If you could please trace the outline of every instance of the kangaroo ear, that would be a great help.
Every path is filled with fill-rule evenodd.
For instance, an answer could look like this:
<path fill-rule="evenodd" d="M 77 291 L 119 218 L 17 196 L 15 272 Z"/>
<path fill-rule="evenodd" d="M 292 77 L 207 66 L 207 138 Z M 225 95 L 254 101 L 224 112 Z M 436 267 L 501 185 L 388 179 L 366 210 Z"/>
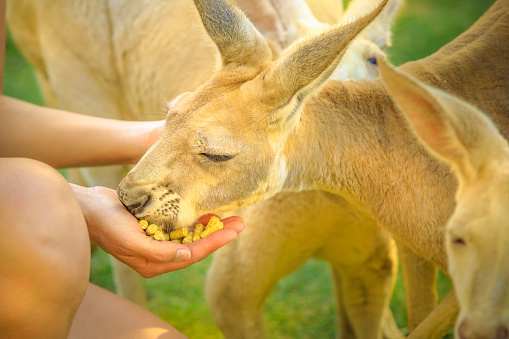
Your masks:
<path fill-rule="evenodd" d="M 387 5 L 377 18 L 364 30 L 363 35 L 366 39 L 372 42 L 380 48 L 384 48 L 391 45 L 392 29 L 393 22 L 395 17 L 402 5 L 403 0 L 388 0 Z M 357 17 L 364 12 L 369 3 L 372 3 L 372 0 L 352 0 L 349 4 L 344 16 L 343 16 L 342 20 L 350 20 L 353 18 Z"/>
<path fill-rule="evenodd" d="M 383 0 L 375 10 L 355 21 L 345 25 L 337 26 L 324 33 L 296 43 L 292 46 L 266 70 L 257 85 L 262 87 L 251 91 L 262 93 L 260 101 L 276 109 L 284 107 L 291 104 L 298 107 L 307 96 L 314 91 L 328 79 L 336 68 L 350 43 L 381 11 L 388 0 Z M 296 111 L 293 106 L 291 111 Z"/>
<path fill-rule="evenodd" d="M 476 177 L 478 172 L 487 159 L 499 157 L 501 153 L 507 152 L 507 143 L 490 119 L 473 106 L 442 91 L 427 86 L 410 76 L 401 72 L 390 66 L 384 60 L 379 60 L 379 68 L 382 79 L 395 102 L 409 122 L 412 130 L 425 147 L 438 157 L 449 163 L 463 181 Z"/>
<path fill-rule="evenodd" d="M 264 63 L 271 60 L 271 52 L 265 41 L 261 35 L 242 12 L 231 3 L 225 0 L 194 0 L 194 2 L 207 32 L 218 48 L 222 57 L 223 65 L 235 64 L 245 66 L 258 67 Z"/>

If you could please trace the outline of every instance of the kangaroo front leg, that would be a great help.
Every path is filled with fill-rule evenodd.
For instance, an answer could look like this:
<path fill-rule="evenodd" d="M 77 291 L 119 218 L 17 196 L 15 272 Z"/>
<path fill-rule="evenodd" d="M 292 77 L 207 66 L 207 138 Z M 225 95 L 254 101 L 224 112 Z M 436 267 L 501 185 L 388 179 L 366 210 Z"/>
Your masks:
<path fill-rule="evenodd" d="M 207 275 L 206 288 L 206 297 L 216 323 L 226 338 L 260 339 L 266 337 L 263 325 L 262 309 L 266 299 L 280 279 L 300 267 L 323 243 L 322 237 L 309 238 L 309 221 L 315 217 L 317 209 L 313 204 L 314 193 L 281 194 L 263 203 L 246 209 L 239 213 L 244 219 L 246 227 L 237 240 L 218 250 L 215 254 Z"/>
<path fill-rule="evenodd" d="M 436 266 L 432 263 L 418 256 L 406 246 L 397 241 L 397 246 L 403 274 L 408 321 L 408 326 L 411 332 L 436 308 L 437 303 L 436 280 L 437 276 Z"/>
<path fill-rule="evenodd" d="M 116 293 L 124 298 L 133 302 L 144 308 L 147 308 L 147 302 L 145 290 L 143 285 L 142 278 L 138 273 L 128 266 L 119 261 L 113 257 L 109 256 Z"/>
<path fill-rule="evenodd" d="M 342 324 L 340 319 L 339 325 L 345 332 L 340 334 L 342 338 L 390 338 L 401 338 L 402 334 L 398 330 L 382 333 L 382 323 L 391 320 L 388 307 L 389 300 L 391 296 L 396 276 L 397 264 L 396 252 L 392 242 L 387 236 L 378 238 L 386 241 L 380 241 L 377 246 L 366 246 L 363 238 L 352 246 L 357 251 L 365 251 L 367 255 L 365 261 L 348 263 L 333 263 L 333 275 L 336 285 L 338 300 L 338 308 L 344 312 L 348 320 L 347 324 Z M 378 234 L 373 229 L 373 239 Z"/>

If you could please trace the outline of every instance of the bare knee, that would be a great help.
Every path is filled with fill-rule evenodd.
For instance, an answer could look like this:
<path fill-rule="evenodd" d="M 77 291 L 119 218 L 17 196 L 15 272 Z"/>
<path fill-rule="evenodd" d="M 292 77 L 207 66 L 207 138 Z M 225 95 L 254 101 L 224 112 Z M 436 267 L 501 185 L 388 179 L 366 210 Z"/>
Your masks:
<path fill-rule="evenodd" d="M 83 216 L 72 191 L 66 181 L 57 171 L 46 165 L 36 161 L 27 159 L 0 159 L 0 190 L 5 196 L 0 201 L 0 227 L 3 235 L 0 239 L 2 273 L 0 277 L 1 284 L 4 288 L 0 292 L 0 300 L 10 302 L 8 315 L 2 312 L 0 327 L 8 321 L 21 323 L 25 326 L 26 317 L 33 311 L 33 307 L 44 307 L 49 308 L 47 313 L 50 321 L 52 312 L 62 317 L 63 321 L 71 321 L 87 288 L 90 259 L 88 234 Z"/>
<path fill-rule="evenodd" d="M 71 253 L 77 241 L 88 242 L 84 219 L 79 206 L 70 187 L 63 176 L 54 169 L 40 162 L 28 159 L 1 159 L 0 164 L 0 191 L 4 193 L 4 199 L 0 203 L 0 217 L 3 221 L 0 227 L 8 228 L 8 232 L 23 235 L 24 242 L 36 247 L 41 246 L 51 249 L 56 245 L 64 245 L 62 237 L 68 237 L 73 240 L 68 246 Z"/>

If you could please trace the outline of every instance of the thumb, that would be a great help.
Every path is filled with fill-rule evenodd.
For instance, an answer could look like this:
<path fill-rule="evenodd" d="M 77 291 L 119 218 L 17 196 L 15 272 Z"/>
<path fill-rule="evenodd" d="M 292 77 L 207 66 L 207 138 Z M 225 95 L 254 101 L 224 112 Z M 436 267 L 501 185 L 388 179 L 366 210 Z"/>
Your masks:
<path fill-rule="evenodd" d="M 175 261 L 188 261 L 191 257 L 191 250 L 185 245 L 169 241 L 158 241 L 145 237 L 136 248 L 135 253 L 140 257 L 145 259 L 150 262 L 157 263 L 165 263 Z"/>

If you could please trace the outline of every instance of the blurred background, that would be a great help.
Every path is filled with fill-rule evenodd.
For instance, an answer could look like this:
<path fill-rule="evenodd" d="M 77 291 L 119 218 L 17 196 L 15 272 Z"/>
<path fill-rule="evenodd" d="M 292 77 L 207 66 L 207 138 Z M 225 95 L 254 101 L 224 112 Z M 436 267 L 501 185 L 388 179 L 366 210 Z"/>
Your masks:
<path fill-rule="evenodd" d="M 336 309 L 331 278 L 327 262 L 311 259 L 297 271 L 281 280 L 267 301 L 264 308 L 266 327 L 269 338 L 336 338 Z M 494 1 L 478 0 L 406 0 L 393 29 L 393 45 L 388 51 L 389 60 L 396 65 L 422 58 L 434 52 L 471 26 Z M 223 337 L 215 326 L 204 299 L 203 285 L 207 268 L 210 262 L 209 258 L 186 269 L 161 276 L 144 280 L 150 310 L 160 316 L 189 337 L 202 339 Z M 9 35 L 7 42 L 4 88 L 4 94 L 40 105 L 43 103 L 32 69 L 23 58 Z M 91 282 L 113 291 L 114 285 L 107 256 L 100 248 L 93 252 L 91 275 Z M 399 327 L 405 329 L 407 325 L 403 285 L 400 272 L 390 305 Z M 450 281 L 440 272 L 437 284 L 440 299 L 450 290 Z"/>

